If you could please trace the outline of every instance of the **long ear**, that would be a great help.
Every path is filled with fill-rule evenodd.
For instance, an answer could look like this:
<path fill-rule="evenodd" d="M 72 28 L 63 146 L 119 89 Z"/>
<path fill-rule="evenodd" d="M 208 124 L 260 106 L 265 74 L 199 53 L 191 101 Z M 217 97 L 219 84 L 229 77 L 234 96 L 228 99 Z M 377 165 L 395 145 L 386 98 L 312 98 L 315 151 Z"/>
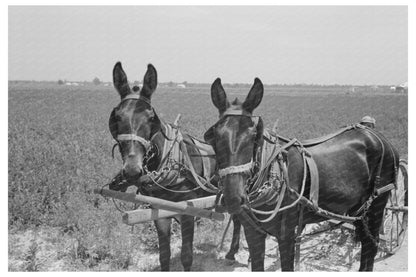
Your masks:
<path fill-rule="evenodd" d="M 144 77 L 142 90 L 140 91 L 140 95 L 145 97 L 149 99 L 150 100 L 153 93 L 156 89 L 157 85 L 157 72 L 155 68 L 152 64 L 148 64 L 147 72 L 146 73 Z"/>
<path fill-rule="evenodd" d="M 221 83 L 221 79 L 217 78 L 213 83 L 211 87 L 211 97 L 212 101 L 215 106 L 219 111 L 220 115 L 230 106 L 229 102 L 228 102 L 226 94 L 223 87 Z"/>
<path fill-rule="evenodd" d="M 263 94 L 264 90 L 262 82 L 257 78 L 255 78 L 254 83 L 242 106 L 244 110 L 250 113 L 252 113 L 257 106 L 261 103 L 263 96 Z"/>
<path fill-rule="evenodd" d="M 114 67 L 113 72 L 113 80 L 114 86 L 120 95 L 121 98 L 123 98 L 127 95 L 131 93 L 131 91 L 128 82 L 127 77 L 122 67 L 121 62 L 117 62 Z"/>

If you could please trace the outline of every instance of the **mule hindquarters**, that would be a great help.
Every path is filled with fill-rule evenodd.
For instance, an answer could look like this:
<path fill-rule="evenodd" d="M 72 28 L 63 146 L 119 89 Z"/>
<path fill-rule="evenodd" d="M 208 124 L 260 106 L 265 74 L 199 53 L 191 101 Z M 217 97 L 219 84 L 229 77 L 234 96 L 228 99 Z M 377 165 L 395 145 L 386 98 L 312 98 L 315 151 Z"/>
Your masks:
<path fill-rule="evenodd" d="M 319 174 L 319 200 L 318 205 L 322 208 L 340 214 L 351 214 L 361 206 L 371 195 L 375 189 L 385 186 L 395 181 L 395 170 L 398 166 L 399 157 L 396 151 L 385 138 L 368 130 L 359 129 L 346 132 L 326 142 L 308 149 L 317 165 Z M 389 193 L 385 193 L 373 201 L 362 221 L 356 222 L 357 233 L 362 244 L 360 271 L 373 271 L 374 258 L 377 252 L 379 232 L 383 219 L 384 209 L 386 205 Z M 289 169 L 290 186 L 300 191 L 303 169 L 303 164 L 300 154 L 295 151 L 289 151 Z M 320 220 L 318 216 L 305 217 L 305 223 L 312 223 Z M 309 189 L 308 185 L 304 195 L 308 197 Z M 380 172 L 380 182 L 376 181 Z"/>
<path fill-rule="evenodd" d="M 387 191 L 374 199 L 367 211 L 364 211 L 362 220 L 355 223 L 357 236 L 362 244 L 361 252 L 360 271 L 373 271 L 374 264 L 374 260 L 378 250 L 379 238 L 380 231 L 384 218 L 384 213 L 391 191 Z M 397 170 L 399 167 L 399 155 L 396 149 L 389 143 L 385 137 L 380 134 L 370 131 L 379 143 L 378 147 L 382 148 L 382 157 L 378 166 L 373 171 L 371 179 L 372 183 L 371 185 L 373 189 L 379 189 L 393 183 L 396 184 Z"/>

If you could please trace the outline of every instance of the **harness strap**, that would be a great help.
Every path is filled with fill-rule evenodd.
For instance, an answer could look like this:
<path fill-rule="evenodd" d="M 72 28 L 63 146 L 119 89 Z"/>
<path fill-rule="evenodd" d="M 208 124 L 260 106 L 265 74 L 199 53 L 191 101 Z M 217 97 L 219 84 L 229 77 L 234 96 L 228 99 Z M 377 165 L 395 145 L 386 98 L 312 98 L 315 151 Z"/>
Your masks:
<path fill-rule="evenodd" d="M 202 143 L 193 137 L 191 135 L 190 137 L 191 139 L 194 144 L 193 145 L 200 153 L 199 157 L 200 156 L 202 160 L 203 170 L 203 176 L 205 179 L 209 179 L 212 173 L 211 161 L 212 157 L 209 153 L 207 149 L 203 149 L 205 148 L 198 146 Z"/>
<path fill-rule="evenodd" d="M 241 173 L 249 173 L 251 170 L 253 165 L 253 161 L 251 159 L 250 162 L 249 162 L 245 164 L 234 166 L 230 166 L 223 169 L 219 169 L 218 171 L 218 175 L 222 178 L 230 174 Z"/>
<path fill-rule="evenodd" d="M 133 134 L 121 134 L 117 136 L 117 141 L 137 141 L 142 144 L 145 148 L 146 150 L 151 146 L 151 142 L 137 135 Z"/>
<path fill-rule="evenodd" d="M 247 209 L 243 207 L 243 209 L 241 213 L 240 214 L 257 232 L 262 234 L 267 235 L 268 233 L 260 226 L 259 225 L 256 221 L 251 218 L 249 214 L 250 210 L 247 211 Z M 252 213 L 251 214 L 254 216 Z"/>
<path fill-rule="evenodd" d="M 181 134 L 177 128 L 176 131 L 175 138 L 169 139 L 165 139 L 163 148 L 162 157 L 161 161 L 157 169 L 159 172 L 168 160 L 170 158 L 172 158 L 172 152 L 174 152 L 174 148 L 177 142 L 184 140 Z M 168 124 L 166 124 L 165 127 L 166 136 L 173 134 L 173 128 Z M 178 148 L 178 157 L 179 155 L 178 160 L 180 160 L 180 152 Z"/>
<path fill-rule="evenodd" d="M 180 147 L 183 153 L 184 161 L 188 164 L 188 168 L 193 178 L 199 187 L 206 191 L 214 194 L 218 192 L 218 188 L 213 185 L 210 183 L 210 179 L 205 179 L 196 173 L 191 160 L 188 153 L 186 145 L 183 140 L 178 143 L 180 143 Z"/>
<path fill-rule="evenodd" d="M 308 166 L 310 175 L 310 192 L 309 199 L 316 205 L 318 205 L 319 195 L 319 176 L 317 166 L 314 160 L 310 155 L 306 155 L 305 158 L 306 158 L 306 162 Z"/>
<path fill-rule="evenodd" d="M 142 96 L 138 94 L 132 93 L 134 94 L 130 94 L 121 99 L 121 103 L 122 102 L 129 99 L 138 100 L 142 100 L 144 102 L 148 103 L 150 106 L 151 104 L 150 100 L 145 97 Z"/>
<path fill-rule="evenodd" d="M 377 169 L 376 177 L 375 182 L 374 190 L 376 190 L 379 184 L 380 184 L 381 172 L 384 160 L 385 148 L 384 144 L 382 140 L 376 132 L 371 129 L 361 125 L 359 125 L 360 127 L 365 129 L 369 131 L 379 142 L 381 144 L 381 148 L 382 152 L 379 163 Z M 392 152 L 394 160 L 395 174 L 397 173 L 396 169 L 395 156 L 390 146 L 390 151 Z"/>
<path fill-rule="evenodd" d="M 331 139 L 349 130 L 359 127 L 359 124 L 354 124 L 345 127 L 331 134 L 326 135 L 322 137 L 304 140 L 300 143 L 305 147 L 308 147 L 316 145 L 322 143 Z M 287 142 L 291 141 L 290 139 L 277 134 L 273 131 L 269 131 L 272 135 L 277 137 L 281 140 L 285 142 Z"/>

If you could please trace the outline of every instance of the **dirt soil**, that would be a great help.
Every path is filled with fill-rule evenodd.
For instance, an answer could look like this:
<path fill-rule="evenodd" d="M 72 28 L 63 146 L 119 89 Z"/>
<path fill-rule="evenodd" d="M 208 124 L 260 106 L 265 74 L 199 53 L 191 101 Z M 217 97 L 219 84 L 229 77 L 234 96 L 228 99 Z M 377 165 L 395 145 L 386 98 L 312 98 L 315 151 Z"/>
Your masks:
<path fill-rule="evenodd" d="M 96 271 L 108 271 L 115 270 L 104 264 L 93 268 L 84 268 L 66 255 L 70 249 L 70 238 L 56 241 L 53 230 L 43 230 L 39 232 L 27 231 L 9 235 L 9 271 L 83 271 L 87 270 Z M 355 243 L 351 231 L 338 229 L 302 239 L 300 261 L 300 271 L 357 271 L 359 267 L 360 245 Z M 224 259 L 226 253 L 230 244 L 231 234 L 227 234 L 223 249 L 219 250 L 218 246 L 221 239 L 220 235 L 214 243 L 202 243 L 195 240 L 194 253 L 193 271 L 250 271 L 248 260 L 248 248 L 242 231 L 242 238 L 240 244 L 240 250 L 236 255 L 236 261 L 232 262 Z M 383 253 L 377 254 L 374 271 L 408 271 L 408 240 L 406 235 L 403 245 L 394 255 L 388 256 Z M 138 250 L 134 255 L 134 259 L 126 271 L 160 271 L 157 252 L 148 253 Z M 268 237 L 266 244 L 265 267 L 266 271 L 280 271 L 280 260 L 277 252 L 278 246 L 275 238 Z M 180 240 L 172 243 L 171 271 L 183 271 L 180 259 Z M 31 253 L 36 253 L 36 257 L 30 257 Z M 69 241 L 63 246 L 62 241 Z M 36 251 L 32 248 L 36 244 Z"/>
<path fill-rule="evenodd" d="M 334 230 L 316 236 L 304 239 L 301 244 L 300 267 L 299 271 L 358 271 L 360 255 L 360 243 L 356 244 L 353 239 L 350 232 L 343 230 Z M 249 258 L 247 243 L 243 239 L 242 246 L 236 256 L 236 262 L 227 261 L 223 258 L 228 250 L 229 241 L 224 244 L 226 249 L 218 252 L 213 246 L 204 245 L 196 246 L 196 254 L 194 260 L 193 270 L 198 271 L 250 271 L 248 263 L 248 256 Z M 408 271 L 408 241 L 407 234 L 401 248 L 393 255 L 387 255 L 384 253 L 378 253 L 375 261 L 374 271 L 386 271 L 399 272 Z M 265 271 L 281 271 L 280 259 L 277 253 L 278 247 L 276 240 L 274 238 L 268 237 L 266 242 Z M 175 270 L 181 270 L 180 260 L 178 259 L 174 267 Z"/>

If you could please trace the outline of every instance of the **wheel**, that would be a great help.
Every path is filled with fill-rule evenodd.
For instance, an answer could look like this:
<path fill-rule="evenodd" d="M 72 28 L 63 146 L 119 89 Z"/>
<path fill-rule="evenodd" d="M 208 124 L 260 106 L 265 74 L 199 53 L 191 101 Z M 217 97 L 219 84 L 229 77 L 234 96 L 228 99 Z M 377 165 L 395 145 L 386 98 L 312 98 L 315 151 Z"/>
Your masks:
<path fill-rule="evenodd" d="M 390 255 L 395 253 L 401 246 L 405 238 L 407 229 L 408 219 L 408 213 L 407 209 L 408 205 L 408 168 L 406 160 L 400 160 L 397 181 L 397 188 L 391 191 L 390 196 L 385 211 L 382 229 L 380 233 L 380 249 Z"/>

